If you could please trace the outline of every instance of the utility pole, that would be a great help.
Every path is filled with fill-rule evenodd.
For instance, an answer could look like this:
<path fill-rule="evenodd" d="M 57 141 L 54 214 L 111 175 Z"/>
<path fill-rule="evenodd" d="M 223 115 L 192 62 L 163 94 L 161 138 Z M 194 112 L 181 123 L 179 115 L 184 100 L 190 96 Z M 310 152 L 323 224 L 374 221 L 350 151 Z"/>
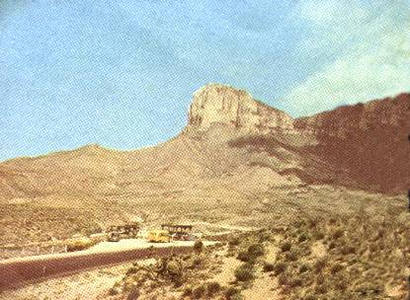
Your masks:
<path fill-rule="evenodd" d="M 408 212 L 410 212 L 410 188 L 408 191 Z"/>

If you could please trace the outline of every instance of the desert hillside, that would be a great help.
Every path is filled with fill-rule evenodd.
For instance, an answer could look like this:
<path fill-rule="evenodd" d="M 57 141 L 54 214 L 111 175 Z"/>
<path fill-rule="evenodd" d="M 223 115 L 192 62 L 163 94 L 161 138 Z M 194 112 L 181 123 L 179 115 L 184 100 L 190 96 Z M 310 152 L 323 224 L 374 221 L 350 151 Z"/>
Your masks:
<path fill-rule="evenodd" d="M 406 190 L 408 186 L 409 154 L 408 139 L 410 94 L 403 94 L 396 97 L 340 108 L 313 116 L 295 119 L 283 112 L 254 99 L 249 93 L 219 84 L 210 84 L 195 92 L 188 116 L 187 125 L 177 137 L 157 146 L 134 151 L 114 151 L 95 145 L 89 145 L 78 149 L 31 158 L 18 158 L 0 163 L 0 219 L 3 236 L 9 236 L 12 232 L 7 225 L 30 231 L 23 236 L 16 231 L 11 239 L 30 239 L 55 229 L 38 226 L 41 233 L 31 231 L 33 226 L 27 224 L 27 218 L 45 215 L 63 215 L 62 222 L 71 230 L 46 233 L 59 236 L 80 230 L 77 220 L 87 220 L 84 226 L 90 227 L 89 220 L 93 221 L 97 227 L 139 216 L 151 221 L 182 217 L 195 220 L 199 216 L 217 220 L 227 220 L 246 215 L 252 220 L 254 212 L 260 210 L 271 214 L 280 213 L 272 199 L 286 212 L 291 213 L 295 205 L 312 208 L 318 212 L 333 209 L 342 212 L 357 208 L 363 199 L 377 198 L 381 204 Z"/>

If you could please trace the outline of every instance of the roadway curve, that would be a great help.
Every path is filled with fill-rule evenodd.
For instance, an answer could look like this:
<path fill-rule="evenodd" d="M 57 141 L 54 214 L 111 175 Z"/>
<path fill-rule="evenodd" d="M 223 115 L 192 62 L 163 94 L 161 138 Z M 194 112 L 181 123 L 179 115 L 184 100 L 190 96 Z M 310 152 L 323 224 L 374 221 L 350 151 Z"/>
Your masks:
<path fill-rule="evenodd" d="M 0 291 L 4 290 L 17 288 L 29 283 L 59 275 L 63 275 L 97 267 L 102 266 L 117 264 L 129 261 L 163 256 L 175 253 L 184 253 L 192 250 L 192 244 L 188 246 L 179 245 L 175 247 L 168 244 L 163 246 L 159 245 L 151 248 L 141 248 L 98 252 L 88 251 L 81 251 L 69 253 L 37 256 L 9 259 L 0 262 Z"/>

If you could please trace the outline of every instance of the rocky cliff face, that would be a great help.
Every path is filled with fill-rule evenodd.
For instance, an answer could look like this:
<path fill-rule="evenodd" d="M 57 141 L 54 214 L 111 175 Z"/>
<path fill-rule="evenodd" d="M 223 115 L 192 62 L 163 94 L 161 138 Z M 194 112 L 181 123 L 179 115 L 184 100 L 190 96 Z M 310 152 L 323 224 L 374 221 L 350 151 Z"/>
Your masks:
<path fill-rule="evenodd" d="M 206 132 L 218 123 L 224 128 L 231 128 L 242 137 L 235 141 L 235 135 L 229 135 L 225 140 L 231 144 L 243 147 L 263 149 L 265 153 L 269 153 L 276 157 L 288 152 L 294 155 L 289 161 L 298 162 L 299 167 L 282 171 L 303 178 L 309 178 L 309 182 L 327 182 L 386 192 L 397 192 L 405 189 L 408 179 L 409 159 L 410 155 L 407 138 L 410 128 L 409 117 L 410 107 L 410 94 L 402 94 L 397 97 L 340 107 L 334 110 L 307 117 L 293 119 L 285 113 L 253 99 L 249 93 L 219 84 L 211 84 L 200 89 L 194 95 L 189 114 L 188 127 L 198 132 Z M 223 132 L 219 130 L 214 135 L 223 136 Z M 282 157 L 282 168 L 285 161 Z M 275 149 L 279 145 L 282 150 Z"/>
<path fill-rule="evenodd" d="M 381 100 L 376 100 L 365 103 L 360 103 L 355 105 L 340 107 L 334 110 L 325 112 L 309 117 L 303 117 L 295 120 L 294 124 L 296 129 L 300 131 L 310 131 L 317 134 L 335 136 L 341 138 L 345 138 L 354 133 L 376 130 L 390 129 L 401 130 L 409 129 L 410 98 L 410 94 L 401 94 L 394 98 L 388 98 Z M 394 136 L 398 136 L 398 131 Z"/>
<path fill-rule="evenodd" d="M 288 131 L 293 130 L 293 121 L 291 117 L 284 112 L 268 106 L 252 98 L 250 94 L 242 90 L 238 90 L 228 86 L 217 84 L 210 84 L 200 89 L 194 93 L 193 101 L 190 108 L 188 119 L 188 126 L 195 129 L 205 131 L 209 129 L 214 124 L 222 124 L 234 127 L 245 133 L 252 133 L 263 134 L 280 131 Z"/>
<path fill-rule="evenodd" d="M 317 145 L 305 147 L 303 150 L 332 166 L 351 181 L 366 189 L 376 190 L 386 192 L 397 192 L 405 190 L 409 182 L 410 156 L 410 149 L 408 139 L 408 135 L 410 131 L 410 94 L 401 94 L 396 97 L 362 103 L 351 106 L 340 107 L 334 110 L 295 120 L 295 128 L 302 133 L 312 133 L 317 141 Z"/>

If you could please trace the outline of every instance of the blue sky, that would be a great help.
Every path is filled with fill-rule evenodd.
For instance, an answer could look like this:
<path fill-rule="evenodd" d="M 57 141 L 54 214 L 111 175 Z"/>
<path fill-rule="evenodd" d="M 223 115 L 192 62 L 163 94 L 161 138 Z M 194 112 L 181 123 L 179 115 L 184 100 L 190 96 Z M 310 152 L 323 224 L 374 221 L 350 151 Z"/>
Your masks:
<path fill-rule="evenodd" d="M 133 149 L 162 142 L 177 134 L 186 123 L 186 113 L 194 91 L 208 82 L 220 82 L 248 90 L 253 96 L 294 116 L 307 115 L 339 106 L 397 94 L 410 89 L 410 0 L 298 0 L 292 1 L 150 0 L 118 0 L 114 1 L 68 0 L 0 0 L 0 160 L 18 156 L 37 155 L 59 150 L 70 149 L 94 142 L 115 149 Z"/>

